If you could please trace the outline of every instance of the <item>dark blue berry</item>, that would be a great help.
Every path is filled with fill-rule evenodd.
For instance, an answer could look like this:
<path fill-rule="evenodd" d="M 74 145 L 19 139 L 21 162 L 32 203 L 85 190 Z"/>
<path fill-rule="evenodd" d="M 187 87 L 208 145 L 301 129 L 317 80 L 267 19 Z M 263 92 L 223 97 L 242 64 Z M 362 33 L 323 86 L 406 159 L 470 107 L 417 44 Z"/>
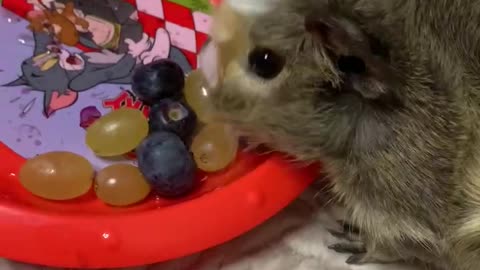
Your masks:
<path fill-rule="evenodd" d="M 178 64 L 168 59 L 162 59 L 140 67 L 135 71 L 132 80 L 132 91 L 145 103 L 151 105 L 163 99 L 168 98 L 177 99 L 181 97 L 185 81 L 184 72 Z"/>
<path fill-rule="evenodd" d="M 136 151 L 139 169 L 155 191 L 161 196 L 168 197 L 178 197 L 186 194 L 193 190 L 196 184 L 195 173 L 196 175 L 196 166 L 192 156 L 180 138 L 176 134 L 169 132 L 162 131 L 150 134 L 139 146 Z"/>
<path fill-rule="evenodd" d="M 185 141 L 188 141 L 192 135 L 196 126 L 197 119 L 195 113 L 183 102 L 170 99 L 164 99 L 151 107 L 149 119 L 150 132 L 165 131 L 169 131 L 176 134 Z"/>

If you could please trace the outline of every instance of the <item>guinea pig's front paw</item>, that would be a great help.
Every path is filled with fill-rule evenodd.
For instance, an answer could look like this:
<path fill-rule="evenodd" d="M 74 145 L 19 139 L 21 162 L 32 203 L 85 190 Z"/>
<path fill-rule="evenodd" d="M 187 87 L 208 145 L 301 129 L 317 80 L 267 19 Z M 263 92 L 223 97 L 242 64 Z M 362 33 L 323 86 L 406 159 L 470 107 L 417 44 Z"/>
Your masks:
<path fill-rule="evenodd" d="M 361 238 L 361 233 L 359 229 L 353 225 L 347 222 L 343 221 L 338 221 L 338 224 L 343 228 L 339 231 L 333 230 L 329 230 L 330 234 L 336 238 L 343 241 L 332 245 L 331 244 L 328 248 L 342 254 L 352 254 L 346 261 L 347 264 L 355 265 L 370 264 L 376 263 L 377 264 L 384 264 L 393 263 L 398 261 L 400 259 L 389 256 L 384 252 L 369 249 L 365 243 Z"/>
<path fill-rule="evenodd" d="M 340 239 L 344 239 L 350 241 L 360 241 L 360 230 L 355 226 L 348 222 L 341 220 L 337 221 L 337 222 L 340 226 L 341 230 L 329 230 L 329 233 L 333 236 Z"/>
<path fill-rule="evenodd" d="M 377 252 L 372 250 L 368 250 L 366 246 L 363 242 L 359 241 L 353 241 L 346 243 L 339 243 L 329 246 L 329 248 L 339 253 L 346 253 L 353 254 L 346 259 L 346 263 L 352 265 L 375 264 L 385 264 L 397 262 L 399 261 L 399 258 L 390 257 L 382 252 Z"/>
<path fill-rule="evenodd" d="M 360 241 L 353 241 L 351 242 L 343 243 L 339 243 L 331 245 L 328 248 L 333 250 L 339 253 L 349 253 L 357 255 L 362 255 L 366 253 L 367 252 L 366 247 L 364 243 Z"/>
<path fill-rule="evenodd" d="M 346 253 L 353 254 L 347 261 L 347 263 L 352 264 L 357 264 L 357 262 L 361 261 L 367 251 L 366 246 L 360 238 L 360 233 L 359 229 L 350 223 L 342 220 L 336 222 L 340 225 L 341 230 L 329 230 L 329 233 L 336 238 L 344 242 L 334 244 L 329 246 L 328 248 L 335 251 L 339 253 Z"/>
<path fill-rule="evenodd" d="M 351 255 L 346 261 L 347 264 L 353 265 L 374 264 L 386 264 L 396 262 L 397 260 L 389 258 L 386 258 L 382 256 L 378 257 L 377 254 L 372 254 L 369 252 L 365 252 L 367 253 L 355 254 Z"/>
<path fill-rule="evenodd" d="M 347 259 L 346 263 L 349 264 L 355 265 L 370 264 L 388 264 L 397 263 L 403 261 L 398 257 L 390 256 L 383 252 L 379 251 L 380 252 L 374 251 L 367 251 L 366 253 L 358 254 L 354 254 Z"/>

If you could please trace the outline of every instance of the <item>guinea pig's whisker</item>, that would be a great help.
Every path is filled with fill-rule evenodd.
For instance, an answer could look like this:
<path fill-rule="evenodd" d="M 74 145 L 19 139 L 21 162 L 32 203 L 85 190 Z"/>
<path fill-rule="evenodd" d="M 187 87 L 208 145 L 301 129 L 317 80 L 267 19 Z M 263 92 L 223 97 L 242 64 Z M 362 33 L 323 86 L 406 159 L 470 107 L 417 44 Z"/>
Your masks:
<path fill-rule="evenodd" d="M 297 52 L 300 53 L 305 51 L 306 38 L 304 37 L 301 41 L 298 47 L 298 48 Z"/>

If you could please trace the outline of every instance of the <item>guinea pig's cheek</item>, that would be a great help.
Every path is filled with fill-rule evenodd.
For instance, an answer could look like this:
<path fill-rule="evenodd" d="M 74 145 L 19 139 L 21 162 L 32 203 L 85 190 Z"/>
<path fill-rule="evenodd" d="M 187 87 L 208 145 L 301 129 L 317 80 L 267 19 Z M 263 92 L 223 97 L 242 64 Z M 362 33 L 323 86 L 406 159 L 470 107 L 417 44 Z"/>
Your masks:
<path fill-rule="evenodd" d="M 271 88 L 272 82 L 267 82 L 263 81 L 255 76 L 245 69 L 245 67 L 241 65 L 241 63 L 234 61 L 227 66 L 225 80 L 236 84 L 236 87 L 232 88 L 239 92 L 244 96 L 259 101 L 262 99 L 267 99 L 271 96 L 272 86 Z"/>

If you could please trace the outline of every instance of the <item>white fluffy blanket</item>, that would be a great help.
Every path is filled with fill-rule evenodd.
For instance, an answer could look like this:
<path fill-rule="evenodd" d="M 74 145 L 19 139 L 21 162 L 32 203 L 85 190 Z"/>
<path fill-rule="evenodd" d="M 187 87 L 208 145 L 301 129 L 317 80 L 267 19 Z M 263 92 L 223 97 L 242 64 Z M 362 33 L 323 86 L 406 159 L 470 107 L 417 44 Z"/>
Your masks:
<path fill-rule="evenodd" d="M 374 265 L 352 266 L 348 265 L 344 262 L 348 256 L 337 254 L 333 251 L 328 249 L 327 246 L 338 241 L 326 230 L 336 227 L 335 219 L 341 218 L 337 209 L 322 207 L 316 201 L 313 190 L 308 190 L 300 198 L 279 214 L 266 223 L 247 234 L 221 246 L 181 259 L 159 264 L 128 269 L 129 270 L 418 270 L 414 267 L 397 265 Z M 0 259 L 0 270 L 31 270 L 50 269 L 15 263 Z"/>

